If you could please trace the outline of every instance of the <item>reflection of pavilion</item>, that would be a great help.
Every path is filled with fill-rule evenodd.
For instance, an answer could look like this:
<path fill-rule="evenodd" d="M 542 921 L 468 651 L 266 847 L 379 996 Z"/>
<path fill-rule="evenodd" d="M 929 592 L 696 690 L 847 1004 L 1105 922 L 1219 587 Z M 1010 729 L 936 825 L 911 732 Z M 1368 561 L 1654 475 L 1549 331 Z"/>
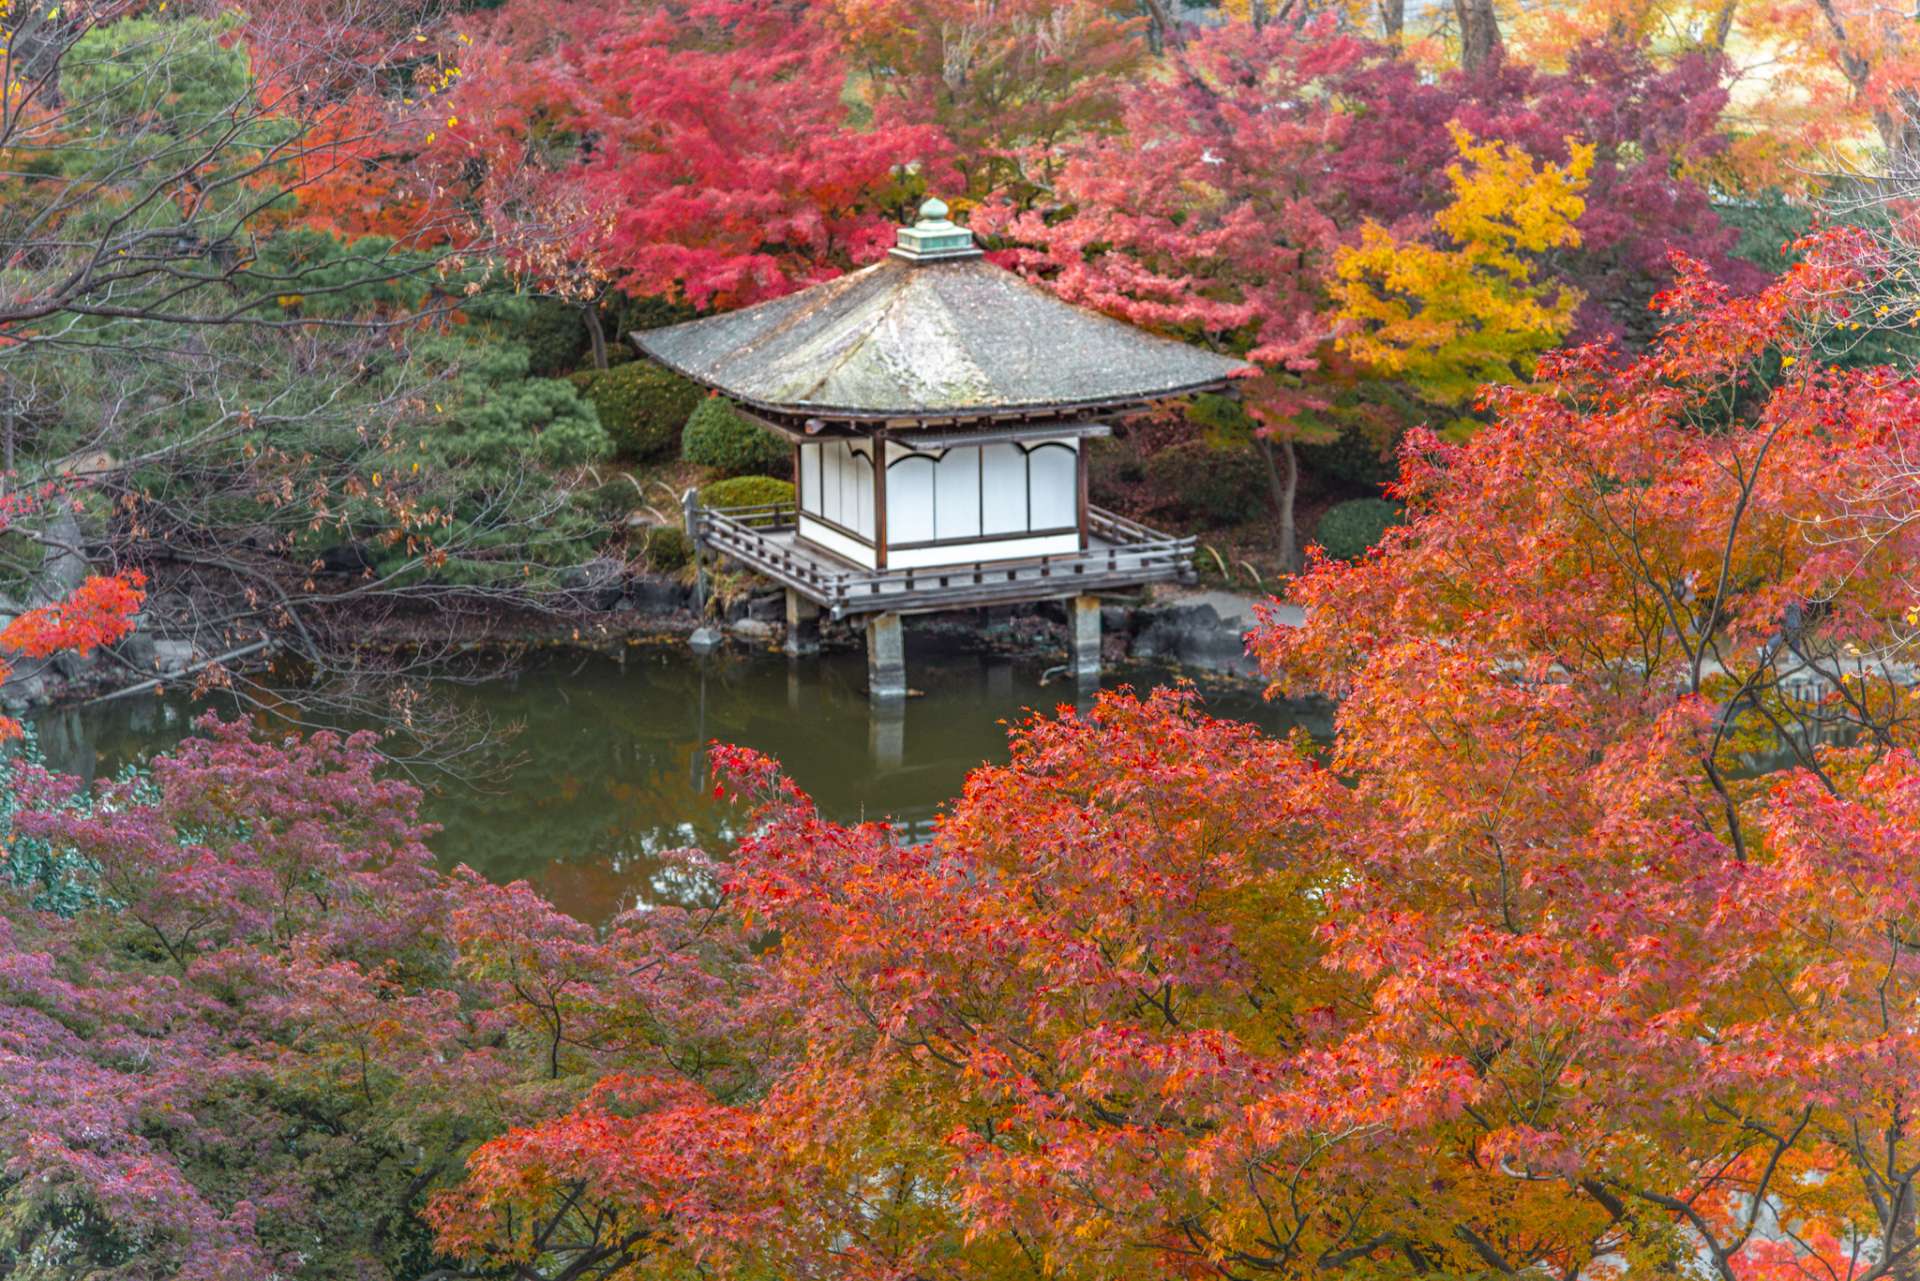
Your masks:
<path fill-rule="evenodd" d="M 905 613 L 1072 597 L 1074 668 L 1090 676 L 1099 667 L 1099 593 L 1188 576 L 1194 540 L 1169 537 L 1088 503 L 1086 440 L 1108 432 L 1111 417 L 1163 399 L 1223 388 L 1243 364 L 1070 305 L 984 260 L 969 231 L 946 220 L 946 206 L 929 200 L 886 261 L 772 302 L 635 336 L 644 353 L 731 398 L 747 413 L 794 443 L 795 504 L 752 509 L 702 510 L 689 498 L 689 532 L 701 548 L 729 556 L 787 588 L 790 649 L 811 649 L 819 613 L 868 619 L 869 693 L 880 700 L 906 694 L 899 618 Z"/>

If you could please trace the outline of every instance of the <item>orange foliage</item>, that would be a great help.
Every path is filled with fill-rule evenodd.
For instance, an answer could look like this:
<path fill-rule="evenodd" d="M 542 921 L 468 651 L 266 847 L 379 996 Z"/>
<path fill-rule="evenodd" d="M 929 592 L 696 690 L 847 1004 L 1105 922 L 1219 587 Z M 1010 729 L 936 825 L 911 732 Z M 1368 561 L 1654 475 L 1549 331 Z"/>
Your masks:
<path fill-rule="evenodd" d="M 42 660 L 62 651 L 84 655 L 101 646 L 115 643 L 134 630 L 134 619 L 145 599 L 145 577 L 138 570 L 129 570 L 110 577 L 91 576 L 61 602 L 25 611 L 13 619 L 0 633 L 0 649 Z M 0 718 L 0 739 L 16 737 L 20 732 L 19 723 L 11 718 Z M 0 684 L 5 682 L 12 667 L 0 659 Z"/>

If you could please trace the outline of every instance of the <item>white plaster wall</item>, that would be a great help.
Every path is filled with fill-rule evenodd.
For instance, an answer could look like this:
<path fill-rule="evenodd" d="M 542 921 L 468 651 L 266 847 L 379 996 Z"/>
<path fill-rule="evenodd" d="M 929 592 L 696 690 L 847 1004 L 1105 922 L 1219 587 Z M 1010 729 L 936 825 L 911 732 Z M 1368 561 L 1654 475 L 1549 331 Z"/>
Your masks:
<path fill-rule="evenodd" d="M 802 447 L 801 509 L 872 539 L 874 531 L 873 480 L 870 443 L 829 440 L 816 443 L 809 442 Z M 818 465 L 818 499 L 816 503 L 814 469 Z"/>
<path fill-rule="evenodd" d="M 971 538 L 980 535 L 979 473 L 976 465 L 943 467 L 936 476 L 935 536 L 942 539 Z M 967 450 L 967 463 L 972 464 L 975 458 L 973 451 Z"/>
<path fill-rule="evenodd" d="M 817 514 L 821 513 L 821 445 L 817 443 L 803 443 L 799 451 L 800 461 L 800 474 L 798 478 L 797 504 L 800 510 Z"/>
<path fill-rule="evenodd" d="M 1040 537 L 999 539 L 980 542 L 907 549 L 889 548 L 888 569 L 921 568 L 939 566 L 969 566 L 976 561 L 1006 560 L 1077 552 L 1079 548 L 1077 532 Z"/>
<path fill-rule="evenodd" d="M 931 455 L 916 455 L 896 461 L 889 466 L 886 485 L 888 545 L 933 541 L 935 537 L 935 488 L 937 472 L 947 469 Z"/>
<path fill-rule="evenodd" d="M 876 556 L 873 548 L 824 525 L 802 513 L 798 518 L 797 532 L 800 537 L 860 566 L 871 568 L 876 567 Z"/>
<path fill-rule="evenodd" d="M 1050 444 L 1031 450 L 1028 455 L 1030 505 L 1029 528 L 1044 529 L 1078 526 L 1077 454 L 1075 450 Z"/>

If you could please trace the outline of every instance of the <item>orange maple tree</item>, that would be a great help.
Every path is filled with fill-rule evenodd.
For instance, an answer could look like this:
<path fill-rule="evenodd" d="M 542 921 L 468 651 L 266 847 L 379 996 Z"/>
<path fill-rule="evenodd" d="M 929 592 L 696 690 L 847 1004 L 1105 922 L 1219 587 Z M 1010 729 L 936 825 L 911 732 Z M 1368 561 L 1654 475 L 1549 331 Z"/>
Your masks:
<path fill-rule="evenodd" d="M 0 651 L 21 654 L 33 659 L 44 659 L 65 651 L 85 655 L 99 647 L 119 641 L 134 629 L 134 618 L 145 599 L 145 577 L 139 570 L 126 570 L 112 576 L 90 576 L 61 601 L 25 611 L 12 619 L 0 632 Z M 0 717 L 0 741 L 20 735 L 20 724 L 10 717 Z M 12 671 L 12 665 L 0 658 L 0 683 L 5 683 Z"/>
<path fill-rule="evenodd" d="M 1016 728 L 1009 765 L 978 770 L 928 846 L 903 847 L 885 827 L 829 824 L 764 757 L 724 748 L 718 764 L 754 810 L 748 840 L 718 869 L 707 937 L 736 941 L 671 1014 L 691 1026 L 722 1009 L 731 1020 L 723 1071 L 688 1053 L 646 1079 L 614 1078 L 565 1115 L 486 1143 L 432 1213 L 447 1251 L 528 1276 L 636 1276 L 693 1266 L 721 1276 L 1561 1276 L 1915 1276 L 1919 1145 L 1906 1114 L 1920 1048 L 1920 766 L 1908 751 L 1913 698 L 1899 663 L 1916 623 L 1909 580 L 1920 507 L 1892 504 L 1890 467 L 1920 432 L 1920 385 L 1889 370 L 1835 371 L 1817 359 L 1823 328 L 1845 320 L 1862 245 L 1823 240 L 1799 269 L 1758 297 L 1730 299 L 1684 262 L 1655 347 L 1624 364 L 1598 349 L 1550 358 L 1534 388 L 1489 392 L 1493 423 L 1463 445 L 1417 436 L 1404 460 L 1410 521 L 1361 564 L 1317 563 L 1298 585 L 1307 625 L 1263 629 L 1256 648 L 1281 683 L 1343 696 L 1332 755 L 1205 717 L 1192 693 L 1120 694 Z M 662 1029 L 657 1003 L 630 1025 Z"/>

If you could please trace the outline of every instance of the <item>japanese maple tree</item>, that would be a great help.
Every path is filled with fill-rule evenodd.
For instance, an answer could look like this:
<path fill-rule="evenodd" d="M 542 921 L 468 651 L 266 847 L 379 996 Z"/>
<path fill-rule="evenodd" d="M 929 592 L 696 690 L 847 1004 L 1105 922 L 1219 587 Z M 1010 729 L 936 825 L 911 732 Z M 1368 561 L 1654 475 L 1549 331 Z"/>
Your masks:
<path fill-rule="evenodd" d="M 505 20 L 475 48 L 428 160 L 443 169 L 448 190 L 477 205 L 485 221 L 544 225 L 549 236 L 520 238 L 527 270 L 542 282 L 591 272 L 635 297 L 663 297 L 703 306 L 743 304 L 772 296 L 877 257 L 889 242 L 900 201 L 889 199 L 901 165 L 939 158 L 940 140 L 931 130 L 895 124 L 856 130 L 840 94 L 847 73 L 837 41 L 818 15 L 805 6 L 698 0 L 687 5 L 555 3 Z"/>
<path fill-rule="evenodd" d="M 1565 336 L 1581 298 L 1566 287 L 1535 279 L 1533 263 L 1543 253 L 1580 244 L 1575 224 L 1585 206 L 1582 198 L 1593 147 L 1576 145 L 1568 166 L 1540 165 L 1511 145 L 1477 143 L 1462 129 L 1455 129 L 1462 160 L 1447 168 L 1457 196 L 1433 221 L 1445 248 L 1416 239 L 1400 240 L 1375 222 L 1363 226 L 1359 244 L 1341 250 L 1334 293 L 1342 316 L 1356 324 L 1338 341 L 1368 367 L 1414 379 L 1429 399 L 1460 404 L 1488 381 L 1513 381 L 1531 372 L 1532 358 Z"/>
<path fill-rule="evenodd" d="M 1343 696 L 1331 758 L 1204 717 L 1189 693 L 1121 694 L 1016 728 L 1009 765 L 978 770 L 929 846 L 903 847 L 885 827 L 828 824 L 768 760 L 728 749 L 718 757 L 755 821 L 724 875 L 718 913 L 761 939 L 754 964 L 732 973 L 740 1037 L 761 1047 L 756 1088 L 724 1095 L 693 1071 L 615 1080 L 567 1114 L 484 1145 L 433 1213 L 450 1251 L 544 1276 L 707 1268 L 719 1275 L 994 1276 L 1039 1267 L 1061 1276 L 1713 1275 L 1736 1281 L 1797 1275 L 1914 1276 L 1914 1141 L 1905 1118 L 1920 959 L 1910 944 L 1920 776 L 1909 748 L 1912 693 L 1893 676 L 1912 628 L 1915 513 L 1872 492 L 1920 425 L 1915 385 L 1888 370 L 1832 371 L 1810 354 L 1861 280 L 1857 243 L 1819 242 L 1804 265 L 1758 297 L 1731 298 L 1691 263 L 1661 304 L 1668 327 L 1647 354 L 1621 365 L 1590 349 L 1545 361 L 1538 387 L 1490 391 L 1491 423 L 1465 444 L 1414 437 L 1402 489 L 1413 518 L 1363 563 L 1318 563 L 1300 584 L 1307 625 L 1261 632 L 1258 649 L 1282 682 Z M 521 1227 L 587 1206 L 613 1235 L 535 1236 Z M 1771 746 L 1786 767 L 1758 774 L 1753 754 Z"/>
<path fill-rule="evenodd" d="M 934 127 L 949 145 L 958 183 L 939 192 L 950 201 L 1003 198 L 1029 204 L 1050 186 L 1065 145 L 1081 137 L 1113 134 L 1120 122 L 1122 98 L 1130 79 L 1152 75 L 1140 6 L 1121 0 L 961 0 L 835 0 L 828 10 L 877 120 L 896 119 Z"/>
<path fill-rule="evenodd" d="M 267 735 L 209 719 L 177 750 L 93 793 L 23 756 L 0 763 L 5 850 L 0 856 L 0 1258 L 38 1275 L 158 1276 L 253 1281 L 260 1277 L 420 1277 L 441 1263 L 417 1214 L 477 1142 L 510 1127 L 565 1113 L 613 1072 L 666 1072 L 665 1044 L 714 1061 L 713 1088 L 723 1088 L 736 1055 L 713 993 L 726 958 L 701 940 L 697 916 L 664 908 L 601 933 L 561 917 L 525 892 L 434 869 L 415 787 L 384 777 L 372 735 Z M 102 636 L 95 613 L 117 594 L 99 586 L 61 613 L 20 628 L 33 648 Z M 548 1028 L 556 993 L 566 1002 L 558 1040 Z"/>
<path fill-rule="evenodd" d="M 131 632 L 145 596 L 145 578 L 138 570 L 129 570 L 113 576 L 89 576 L 63 600 L 33 608 L 13 617 L 0 632 L 0 655 L 15 654 L 31 659 L 46 659 L 63 651 L 85 656 L 103 645 L 113 644 Z M 0 742 L 20 735 L 19 723 L 9 717 L 0 717 Z M 0 656 L 0 683 L 4 683 L 14 671 L 12 663 Z"/>
<path fill-rule="evenodd" d="M 1426 263 L 1427 285 L 1447 294 L 1453 333 L 1496 333 L 1519 317 L 1529 351 L 1543 350 L 1565 323 L 1545 295 L 1581 300 L 1567 332 L 1579 342 L 1606 335 L 1643 342 L 1647 300 L 1671 281 L 1666 255 L 1676 247 L 1710 262 L 1739 288 L 1755 288 L 1763 277 L 1726 257 L 1735 233 L 1719 225 L 1704 185 L 1690 176 L 1722 150 L 1718 124 L 1726 99 L 1719 62 L 1695 56 L 1665 68 L 1622 46 L 1583 46 L 1560 74 L 1497 61 L 1476 71 L 1429 77 L 1395 50 L 1323 24 L 1233 24 L 1192 39 L 1169 57 L 1168 74 L 1139 80 L 1126 95 L 1123 133 L 1071 143 L 1049 201 L 1023 212 L 987 207 L 974 220 L 1011 244 L 1010 261 L 1071 299 L 1169 333 L 1243 353 L 1268 373 L 1240 390 L 1270 460 L 1283 557 L 1292 555 L 1293 442 L 1323 443 L 1366 425 L 1366 416 L 1330 412 L 1347 377 L 1334 343 L 1356 323 L 1341 312 L 1339 268 L 1372 236 L 1374 267 L 1404 273 L 1413 259 Z M 1480 233 L 1527 218 L 1527 182 L 1483 182 L 1471 220 L 1449 175 L 1459 162 L 1456 127 L 1510 159 L 1523 154 L 1545 174 L 1581 172 L 1580 207 L 1557 205 L 1561 231 L 1502 237 L 1505 286 L 1470 265 L 1445 223 L 1470 220 Z M 1437 380 L 1428 402 L 1444 413 L 1492 369 L 1485 361 Z M 1378 374 L 1404 366 L 1405 351 L 1374 343 Z M 1408 390 L 1427 397 L 1427 383 L 1410 376 Z"/>

